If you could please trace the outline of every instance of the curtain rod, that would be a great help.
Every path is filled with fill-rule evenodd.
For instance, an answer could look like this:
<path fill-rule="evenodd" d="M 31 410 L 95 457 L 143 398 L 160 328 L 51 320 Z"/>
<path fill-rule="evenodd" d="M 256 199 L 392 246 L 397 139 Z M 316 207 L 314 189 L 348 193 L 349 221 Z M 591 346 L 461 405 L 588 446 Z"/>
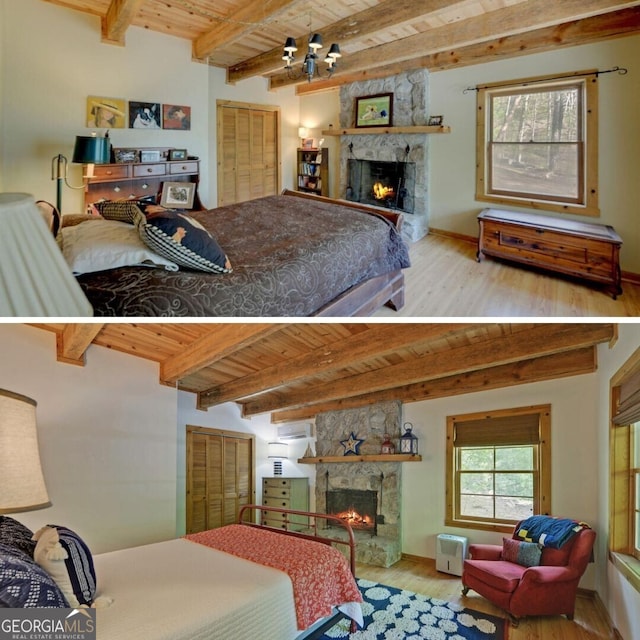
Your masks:
<path fill-rule="evenodd" d="M 597 76 L 604 74 L 616 72 L 620 75 L 624 75 L 628 73 L 627 68 L 621 68 L 616 66 L 610 69 L 586 73 L 581 73 L 561 75 L 537 80 L 533 80 L 525 82 L 516 82 L 511 85 L 504 85 L 507 86 L 520 86 L 524 87 L 531 84 L 548 82 L 554 80 L 592 76 L 592 75 Z M 495 86 L 497 85 L 479 85 L 475 87 L 468 87 L 462 91 L 465 94 L 470 91 L 477 91 Z"/>

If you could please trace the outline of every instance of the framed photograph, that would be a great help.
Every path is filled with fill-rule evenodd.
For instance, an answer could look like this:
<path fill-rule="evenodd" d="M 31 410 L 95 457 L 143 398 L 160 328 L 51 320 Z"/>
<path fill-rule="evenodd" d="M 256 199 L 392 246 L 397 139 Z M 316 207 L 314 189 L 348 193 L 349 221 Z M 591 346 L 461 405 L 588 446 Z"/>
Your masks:
<path fill-rule="evenodd" d="M 434 116 L 430 116 L 428 120 L 428 126 L 442 126 L 443 122 L 443 116 L 441 115 L 436 115 Z"/>
<path fill-rule="evenodd" d="M 170 149 L 168 152 L 168 160 L 172 161 L 179 160 L 187 160 L 187 149 Z"/>
<path fill-rule="evenodd" d="M 191 107 L 187 106 L 163 104 L 162 112 L 163 116 L 162 125 L 163 129 L 190 130 Z"/>
<path fill-rule="evenodd" d="M 161 129 L 161 105 L 158 103 L 131 101 L 129 103 L 129 128 L 140 129 Z"/>
<path fill-rule="evenodd" d="M 159 162 L 162 158 L 160 150 L 140 150 L 140 162 L 144 163 L 147 162 Z"/>
<path fill-rule="evenodd" d="M 305 149 L 314 149 L 314 139 L 312 138 L 307 138 L 302 140 L 302 148 Z"/>
<path fill-rule="evenodd" d="M 164 182 L 163 184 L 160 204 L 164 207 L 176 209 L 192 209 L 194 200 L 196 187 L 196 183 L 186 182 Z"/>
<path fill-rule="evenodd" d="M 86 108 L 86 126 L 90 128 L 104 128 L 108 129 L 119 128 L 124 128 L 126 119 L 126 100 L 116 98 L 92 96 L 88 96 Z"/>
<path fill-rule="evenodd" d="M 355 99 L 356 111 L 355 127 L 383 127 L 392 125 L 393 97 L 392 93 L 381 94 L 357 98 Z"/>
<path fill-rule="evenodd" d="M 136 163 L 140 162 L 140 152 L 138 149 L 122 148 L 115 148 L 114 151 L 115 163 Z"/>

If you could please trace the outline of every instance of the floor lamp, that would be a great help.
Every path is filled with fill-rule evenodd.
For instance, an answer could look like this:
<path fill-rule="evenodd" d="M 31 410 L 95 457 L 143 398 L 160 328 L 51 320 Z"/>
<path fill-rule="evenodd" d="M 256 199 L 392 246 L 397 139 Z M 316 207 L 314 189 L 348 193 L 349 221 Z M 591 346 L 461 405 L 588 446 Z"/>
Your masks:
<path fill-rule="evenodd" d="M 87 136 L 77 136 L 74 147 L 72 162 L 87 165 L 87 172 L 85 178 L 93 177 L 93 169 L 95 164 L 102 164 L 109 163 L 111 148 L 108 132 L 103 138 L 95 135 Z M 76 189 L 84 188 L 84 184 L 77 186 L 70 185 L 67 178 L 68 160 L 64 155 L 60 154 L 52 158 L 52 180 L 56 180 L 56 207 L 62 215 L 62 187 L 63 181 L 68 188 Z"/>

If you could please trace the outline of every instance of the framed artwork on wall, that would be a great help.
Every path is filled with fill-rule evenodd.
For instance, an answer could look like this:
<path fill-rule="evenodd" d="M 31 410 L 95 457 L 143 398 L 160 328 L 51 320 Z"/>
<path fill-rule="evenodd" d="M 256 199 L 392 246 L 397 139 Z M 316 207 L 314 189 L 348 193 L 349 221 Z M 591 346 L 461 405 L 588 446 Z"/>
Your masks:
<path fill-rule="evenodd" d="M 162 111 L 163 116 L 162 123 L 163 129 L 190 130 L 191 107 L 187 106 L 163 104 Z"/>
<path fill-rule="evenodd" d="M 161 129 L 161 105 L 158 103 L 131 101 L 129 103 L 129 127 L 136 129 Z"/>
<path fill-rule="evenodd" d="M 393 97 L 393 93 L 387 93 L 361 97 L 355 99 L 356 112 L 355 127 L 383 127 L 392 125 Z"/>
<path fill-rule="evenodd" d="M 126 100 L 117 98 L 93 96 L 88 96 L 86 108 L 86 126 L 90 128 L 104 128 L 109 129 L 125 127 L 126 111 Z"/>

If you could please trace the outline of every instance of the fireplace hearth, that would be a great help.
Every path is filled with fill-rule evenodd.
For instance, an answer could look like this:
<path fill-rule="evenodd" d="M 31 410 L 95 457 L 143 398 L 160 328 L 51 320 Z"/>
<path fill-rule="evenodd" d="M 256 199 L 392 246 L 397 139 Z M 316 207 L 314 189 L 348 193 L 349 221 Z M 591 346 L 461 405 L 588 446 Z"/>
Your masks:
<path fill-rule="evenodd" d="M 377 491 L 345 489 L 327 491 L 327 514 L 333 515 L 350 524 L 353 529 L 371 532 L 372 535 L 376 535 L 378 495 Z"/>
<path fill-rule="evenodd" d="M 402 211 L 413 214 L 414 202 L 415 178 L 415 163 L 409 162 L 396 162 L 355 159 L 348 159 L 348 182 L 346 192 L 347 200 L 368 204 L 372 204 Z"/>

